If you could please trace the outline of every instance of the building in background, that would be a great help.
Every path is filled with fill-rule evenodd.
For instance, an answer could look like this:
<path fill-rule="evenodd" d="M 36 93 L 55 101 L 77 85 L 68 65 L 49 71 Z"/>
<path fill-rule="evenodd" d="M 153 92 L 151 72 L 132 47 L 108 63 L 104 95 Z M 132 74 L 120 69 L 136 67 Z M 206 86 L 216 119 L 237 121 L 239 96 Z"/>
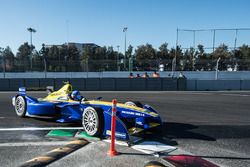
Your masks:
<path fill-rule="evenodd" d="M 92 43 L 77 43 L 69 42 L 68 45 L 71 46 L 75 46 L 78 50 L 80 53 L 81 55 L 84 51 L 84 48 L 87 47 L 89 47 L 93 49 L 100 47 L 99 45 Z"/>
<path fill-rule="evenodd" d="M 61 45 L 45 45 L 46 48 L 50 48 L 54 46 L 55 46 L 59 48 L 63 46 L 63 45 L 74 46 L 77 48 L 81 55 L 84 51 L 84 48 L 87 47 L 93 48 L 93 49 L 101 47 L 99 45 L 92 43 L 80 43 L 68 42 L 70 43 L 65 43 Z"/>

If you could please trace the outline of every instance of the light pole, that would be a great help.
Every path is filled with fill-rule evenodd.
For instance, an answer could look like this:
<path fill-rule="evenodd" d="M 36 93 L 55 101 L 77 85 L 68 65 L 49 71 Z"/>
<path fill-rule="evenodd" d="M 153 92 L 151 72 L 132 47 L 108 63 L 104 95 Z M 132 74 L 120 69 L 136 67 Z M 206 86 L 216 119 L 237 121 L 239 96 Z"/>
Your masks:
<path fill-rule="evenodd" d="M 178 42 L 179 38 L 178 40 L 179 36 L 179 30 L 177 27 L 176 34 L 176 43 L 175 52 L 175 56 L 172 61 L 172 77 L 174 77 L 174 73 L 176 69 L 176 64 L 177 54 Z"/>
<path fill-rule="evenodd" d="M 45 78 L 47 78 L 47 71 L 46 58 L 46 50 L 44 42 L 42 45 L 42 50 L 41 48 L 40 54 L 42 55 L 44 64 L 44 70 Z"/>
<path fill-rule="evenodd" d="M 121 46 L 117 45 L 117 71 L 120 71 L 119 66 L 119 47 Z"/>
<path fill-rule="evenodd" d="M 123 30 L 125 37 L 125 42 L 124 55 L 124 70 L 126 70 L 126 35 L 128 27 L 124 27 Z"/>
<path fill-rule="evenodd" d="M 32 69 L 32 59 L 33 61 L 32 53 L 33 49 L 32 40 L 32 33 L 35 33 L 37 31 L 33 28 L 30 27 L 26 29 L 30 32 L 30 40 L 31 52 L 31 56 L 30 54 L 31 60 L 31 71 Z"/>

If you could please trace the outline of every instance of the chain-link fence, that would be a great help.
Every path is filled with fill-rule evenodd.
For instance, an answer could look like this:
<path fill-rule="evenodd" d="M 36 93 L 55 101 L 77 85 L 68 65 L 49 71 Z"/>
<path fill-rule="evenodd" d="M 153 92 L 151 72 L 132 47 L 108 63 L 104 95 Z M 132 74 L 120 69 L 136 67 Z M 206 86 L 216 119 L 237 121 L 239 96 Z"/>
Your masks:
<path fill-rule="evenodd" d="M 45 72 L 43 71 L 52 72 L 91 72 L 114 71 L 128 71 L 130 65 L 134 71 L 170 71 L 174 70 L 179 71 L 212 71 L 216 70 L 216 64 L 218 59 L 211 60 L 207 60 L 196 58 L 192 59 L 178 59 L 175 61 L 170 59 L 164 60 L 151 60 L 129 61 L 126 63 L 128 67 L 124 67 L 124 62 L 119 62 L 116 60 L 97 60 L 75 61 L 59 61 L 55 60 L 51 61 L 31 61 L 29 60 L 23 61 L 4 59 L 6 60 L 0 59 L 0 72 Z M 250 71 L 250 60 L 234 59 L 220 59 L 218 63 L 218 71 Z"/>

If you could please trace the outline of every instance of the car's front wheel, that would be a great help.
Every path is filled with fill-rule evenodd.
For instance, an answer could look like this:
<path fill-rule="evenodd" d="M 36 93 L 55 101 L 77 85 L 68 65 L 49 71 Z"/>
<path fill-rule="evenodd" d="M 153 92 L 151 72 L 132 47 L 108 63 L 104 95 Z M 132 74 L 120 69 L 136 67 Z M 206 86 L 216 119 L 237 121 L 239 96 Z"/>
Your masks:
<path fill-rule="evenodd" d="M 86 132 L 88 135 L 93 136 L 101 136 L 102 132 L 103 134 L 104 126 L 104 118 L 103 111 L 99 108 L 87 107 L 84 111 L 82 117 L 82 122 L 83 128 Z"/>
<path fill-rule="evenodd" d="M 17 96 L 15 100 L 15 108 L 16 114 L 20 117 L 25 117 L 27 106 L 26 100 L 25 97 L 21 96 Z"/>

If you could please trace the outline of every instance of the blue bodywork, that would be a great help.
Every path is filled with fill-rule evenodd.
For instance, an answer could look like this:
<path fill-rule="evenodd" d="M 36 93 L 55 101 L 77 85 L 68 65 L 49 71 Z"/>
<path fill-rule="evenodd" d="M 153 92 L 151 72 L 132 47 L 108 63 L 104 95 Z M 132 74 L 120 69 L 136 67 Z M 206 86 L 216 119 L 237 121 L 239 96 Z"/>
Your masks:
<path fill-rule="evenodd" d="M 86 107 L 90 107 L 97 108 L 97 107 L 102 109 L 104 118 L 103 136 L 110 136 L 111 132 L 111 122 L 112 106 L 110 102 L 96 101 L 87 101 L 82 103 L 78 101 L 73 102 L 57 101 L 49 101 L 39 100 L 30 96 L 26 95 L 25 91 L 19 89 L 19 94 L 11 99 L 14 100 L 18 96 L 23 96 L 26 100 L 27 108 L 25 116 L 32 117 L 49 117 L 56 118 L 56 121 L 61 123 L 66 122 L 82 121 L 82 115 Z M 157 113 L 152 107 L 148 105 L 144 105 L 143 108 L 127 106 L 121 103 L 117 104 L 116 121 L 116 137 L 126 140 L 129 140 L 129 136 L 134 133 L 128 129 L 135 128 L 144 130 L 152 128 L 152 123 L 156 124 L 157 126 L 161 126 L 162 122 L 160 117 Z"/>

